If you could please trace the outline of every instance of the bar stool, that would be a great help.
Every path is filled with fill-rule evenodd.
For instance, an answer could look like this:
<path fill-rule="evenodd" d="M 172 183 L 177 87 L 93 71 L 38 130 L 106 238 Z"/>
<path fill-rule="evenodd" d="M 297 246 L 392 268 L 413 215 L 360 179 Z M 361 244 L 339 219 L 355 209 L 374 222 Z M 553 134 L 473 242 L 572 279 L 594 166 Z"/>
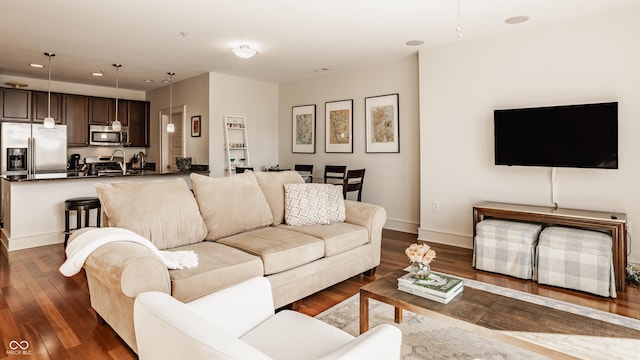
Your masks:
<path fill-rule="evenodd" d="M 90 210 L 97 209 L 97 214 L 96 221 L 97 227 L 101 227 L 101 203 L 97 197 L 78 197 L 65 200 L 65 234 L 64 247 L 66 248 L 68 239 L 71 233 L 71 230 L 76 230 L 82 228 L 82 213 L 84 210 L 84 226 L 89 227 L 89 220 Z M 75 229 L 70 229 L 69 219 L 70 211 L 77 211 L 76 216 L 77 220 Z"/>

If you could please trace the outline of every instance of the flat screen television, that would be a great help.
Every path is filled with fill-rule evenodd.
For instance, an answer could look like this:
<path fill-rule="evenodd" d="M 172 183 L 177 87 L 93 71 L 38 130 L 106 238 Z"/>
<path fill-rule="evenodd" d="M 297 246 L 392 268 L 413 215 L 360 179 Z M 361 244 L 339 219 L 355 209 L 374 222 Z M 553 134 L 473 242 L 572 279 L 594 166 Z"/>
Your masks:
<path fill-rule="evenodd" d="M 494 129 L 495 165 L 520 166 L 594 168 L 618 169 L 618 102 L 601 103 L 545 107 L 494 110 Z"/>

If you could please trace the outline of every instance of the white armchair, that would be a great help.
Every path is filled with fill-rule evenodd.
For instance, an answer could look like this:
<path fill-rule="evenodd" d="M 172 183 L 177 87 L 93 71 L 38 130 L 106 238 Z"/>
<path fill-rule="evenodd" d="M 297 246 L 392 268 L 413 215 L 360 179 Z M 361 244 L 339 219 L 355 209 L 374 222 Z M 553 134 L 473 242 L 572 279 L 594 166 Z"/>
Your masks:
<path fill-rule="evenodd" d="M 185 304 L 167 294 L 159 292 L 144 292 L 136 298 L 134 308 L 134 322 L 139 359 L 150 359 L 293 359 L 297 360 L 312 359 L 399 359 L 402 334 L 398 328 L 389 324 L 380 325 L 356 338 L 351 335 L 314 318 L 292 311 L 286 310 L 274 313 L 270 282 L 265 277 L 257 277 Z"/>

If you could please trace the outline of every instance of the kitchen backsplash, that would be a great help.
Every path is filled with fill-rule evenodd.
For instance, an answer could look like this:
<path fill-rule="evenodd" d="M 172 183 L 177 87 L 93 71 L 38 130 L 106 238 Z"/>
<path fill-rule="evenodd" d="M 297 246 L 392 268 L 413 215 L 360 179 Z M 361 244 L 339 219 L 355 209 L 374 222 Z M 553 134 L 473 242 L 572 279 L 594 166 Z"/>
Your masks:
<path fill-rule="evenodd" d="M 98 156 L 110 156 L 114 150 L 119 147 L 101 147 L 99 146 L 95 147 L 71 147 L 67 148 L 67 159 L 73 154 L 80 154 L 81 158 L 81 163 L 85 163 L 84 162 L 85 157 Z M 129 162 L 134 155 L 140 152 L 144 152 L 146 155 L 146 149 L 141 147 L 123 147 L 126 155 L 126 161 Z M 116 156 L 121 156 L 121 152 L 117 152 Z M 148 162 L 153 160 L 147 159 Z"/>

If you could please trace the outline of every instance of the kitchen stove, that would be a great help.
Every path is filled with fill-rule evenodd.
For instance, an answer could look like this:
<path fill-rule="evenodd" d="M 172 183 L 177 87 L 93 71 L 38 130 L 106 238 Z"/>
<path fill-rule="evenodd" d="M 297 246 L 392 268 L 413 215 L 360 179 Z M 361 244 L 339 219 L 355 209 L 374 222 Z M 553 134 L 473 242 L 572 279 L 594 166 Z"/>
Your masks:
<path fill-rule="evenodd" d="M 122 169 L 120 164 L 124 162 L 124 158 L 120 157 L 103 156 L 101 157 L 85 157 L 85 163 L 87 167 L 87 175 L 92 175 L 105 176 L 122 174 Z"/>

